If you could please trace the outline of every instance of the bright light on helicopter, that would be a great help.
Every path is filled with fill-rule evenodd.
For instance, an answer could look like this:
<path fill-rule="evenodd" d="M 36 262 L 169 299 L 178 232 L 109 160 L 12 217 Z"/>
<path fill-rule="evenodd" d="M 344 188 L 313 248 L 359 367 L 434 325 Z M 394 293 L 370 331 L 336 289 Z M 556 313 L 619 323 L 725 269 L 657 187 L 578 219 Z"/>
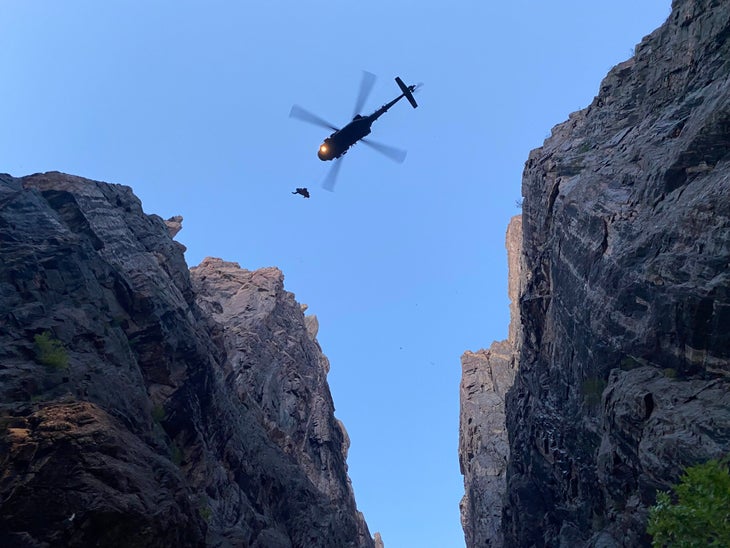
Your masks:
<path fill-rule="evenodd" d="M 328 147 L 324 144 L 323 143 L 320 147 L 320 152 L 325 153 L 328 151 Z"/>

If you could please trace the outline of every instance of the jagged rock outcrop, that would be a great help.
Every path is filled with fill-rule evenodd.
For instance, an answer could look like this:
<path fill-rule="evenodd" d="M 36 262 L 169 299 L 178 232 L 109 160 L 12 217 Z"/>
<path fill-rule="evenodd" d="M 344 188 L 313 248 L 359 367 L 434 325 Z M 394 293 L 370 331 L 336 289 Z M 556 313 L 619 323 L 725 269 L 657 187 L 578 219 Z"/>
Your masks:
<path fill-rule="evenodd" d="M 460 418 L 459 457 L 461 473 L 464 477 L 465 493 L 460 505 L 462 522 L 467 546 L 482 547 L 501 547 L 503 543 L 501 528 L 502 502 L 505 491 L 505 482 L 509 450 L 505 420 L 505 399 L 507 392 L 512 386 L 516 370 L 520 323 L 518 303 L 520 288 L 520 271 L 522 236 L 522 216 L 512 218 L 507 231 L 506 246 L 508 254 L 509 280 L 508 288 L 510 303 L 511 321 L 507 340 L 493 343 L 489 349 L 476 352 L 467 352 L 461 357 L 462 373 L 460 392 Z"/>
<path fill-rule="evenodd" d="M 502 499 L 505 492 L 505 479 L 509 452 L 504 407 L 506 392 L 512 385 L 514 378 L 514 350 L 507 341 L 493 342 L 489 349 L 476 352 L 466 352 L 461 358 L 462 370 L 460 416 L 459 458 L 461 472 L 464 477 L 465 494 L 460 504 L 461 518 L 467 546 L 501 547 L 503 543 L 501 529 Z"/>
<path fill-rule="evenodd" d="M 190 270 L 197 303 L 211 319 L 214 339 L 225 349 L 224 371 L 242 403 L 257 413 L 258 422 L 264 426 L 270 439 L 287 455 L 295 461 L 311 483 L 333 503 L 341 521 L 357 516 L 358 547 L 371 543 L 365 522 L 356 510 L 353 493 L 347 477 L 346 457 L 349 446 L 349 438 L 342 423 L 334 417 L 334 406 L 326 380 L 329 364 L 316 339 L 317 316 L 304 317 L 303 308 L 294 300 L 294 295 L 284 290 L 284 275 L 276 268 L 267 268 L 251 271 L 241 269 L 238 264 L 210 258 Z"/>
<path fill-rule="evenodd" d="M 178 234 L 182 228 L 183 217 L 179 215 L 168 218 L 165 222 L 166 226 L 167 226 L 170 237 L 174 238 Z"/>
<path fill-rule="evenodd" d="M 530 153 L 523 177 L 523 216 L 525 283 L 520 299 L 523 336 L 515 385 L 506 399 L 510 450 L 503 524 L 506 546 L 642 546 L 651 541 L 645 533 L 647 509 L 654 502 L 656 489 L 666 489 L 677 480 L 682 467 L 730 453 L 730 114 L 730 3 L 713 0 L 674 0 L 668 22 L 637 45 L 634 57 L 610 71 L 592 104 L 555 128 L 543 147 Z"/>
<path fill-rule="evenodd" d="M 334 415 L 326 380 L 326 362 L 293 296 L 283 289 L 283 276 L 274 269 L 250 273 L 222 261 L 208 260 L 196 270 L 193 282 L 183 257 L 183 247 L 171 239 L 181 220 L 146 215 L 130 188 L 51 172 L 18 179 L 0 174 L 0 543 L 4 546 L 249 546 L 254 547 L 375 546 L 357 509 L 345 470 L 346 434 Z"/>

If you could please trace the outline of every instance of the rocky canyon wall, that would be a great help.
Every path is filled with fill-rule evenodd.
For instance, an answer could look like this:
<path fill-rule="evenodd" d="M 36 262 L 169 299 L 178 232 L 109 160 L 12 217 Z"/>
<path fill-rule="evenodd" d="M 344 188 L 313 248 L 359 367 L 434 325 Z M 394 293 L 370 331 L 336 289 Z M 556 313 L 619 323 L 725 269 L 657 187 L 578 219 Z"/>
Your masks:
<path fill-rule="evenodd" d="M 495 389 L 471 372 L 473 360 L 467 353 L 462 384 L 462 436 L 460 456 L 466 484 L 463 515 L 467 545 L 544 546 L 650 546 L 650 538 L 645 532 L 648 507 L 654 503 L 657 490 L 666 490 L 678 479 L 683 467 L 730 454 L 730 106 L 730 3 L 714 0 L 674 0 L 668 21 L 636 46 L 634 57 L 610 70 L 592 104 L 554 128 L 542 147 L 530 153 L 523 176 L 523 229 L 518 368 L 505 405 L 509 447 L 504 498 L 481 486 L 494 481 L 493 455 L 504 455 L 501 435 L 485 441 L 479 436 L 493 428 L 488 410 L 495 407 Z M 480 376 L 494 368 L 504 343 L 498 343 L 481 358 Z M 493 509 L 502 503 L 501 538 Z M 475 418 L 466 430 L 464 418 Z"/>
<path fill-rule="evenodd" d="M 507 230 L 506 245 L 508 260 L 508 289 L 511 319 L 507 340 L 494 342 L 489 349 L 466 353 L 461 357 L 462 373 L 460 392 L 460 413 L 459 458 L 461 472 L 464 477 L 465 494 L 461 502 L 461 519 L 467 546 L 498 547 L 503 545 L 501 527 L 502 501 L 505 491 L 505 483 L 509 450 L 505 416 L 505 398 L 514 381 L 520 338 L 519 297 L 521 280 L 520 269 L 522 250 L 522 216 L 516 216 L 511 221 Z"/>
<path fill-rule="evenodd" d="M 4 546 L 129 546 L 374 547 L 374 542 L 357 508 L 347 474 L 346 456 L 349 440 L 342 424 L 335 419 L 326 377 L 329 365 L 316 340 L 316 317 L 306 317 L 292 294 L 283 289 L 283 274 L 274 268 L 251 272 L 221 260 L 209 259 L 190 272 L 183 258 L 184 248 L 171 238 L 180 229 L 180 218 L 165 221 L 144 211 L 129 187 L 101 183 L 54 172 L 20 178 L 0 175 L 0 542 Z"/>
<path fill-rule="evenodd" d="M 528 157 L 523 180 L 523 233 L 525 284 L 520 300 L 523 333 L 518 374 L 506 405 L 510 447 L 503 529 L 507 546 L 638 546 L 650 543 L 645 531 L 647 509 L 654 501 L 657 489 L 668 489 L 684 467 L 730 452 L 730 145 L 730 4 L 711 0 L 675 0 L 667 22 L 638 45 L 634 57 L 611 70 L 591 105 L 553 129 L 551 137 Z"/>

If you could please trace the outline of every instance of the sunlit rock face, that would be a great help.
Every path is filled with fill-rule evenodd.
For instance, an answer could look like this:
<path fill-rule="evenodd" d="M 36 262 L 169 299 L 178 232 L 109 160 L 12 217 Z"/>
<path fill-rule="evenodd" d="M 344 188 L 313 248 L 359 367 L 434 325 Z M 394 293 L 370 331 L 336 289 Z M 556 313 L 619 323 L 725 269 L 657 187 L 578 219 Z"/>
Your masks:
<path fill-rule="evenodd" d="M 355 504 L 346 471 L 347 434 L 335 418 L 326 378 L 326 361 L 294 297 L 283 289 L 283 275 L 274 268 L 251 273 L 219 260 L 207 260 L 191 275 L 184 261 L 183 247 L 172 239 L 182 220 L 146 215 L 130 188 L 54 173 L 18 178 L 0 176 L 0 546 L 129 546 L 371 547 L 375 545 Z"/>
<path fill-rule="evenodd" d="M 326 378 L 330 366 L 316 339 L 318 325 L 316 316 L 304 316 L 303 308 L 284 287 L 284 276 L 280 270 L 272 267 L 251 271 L 240 268 L 238 264 L 208 257 L 191 272 L 197 303 L 210 319 L 214 338 L 225 350 L 224 370 L 239 399 L 256 417 L 276 446 L 295 462 L 306 477 L 330 502 L 337 518 L 334 523 L 346 523 L 357 531 L 357 546 L 368 546 L 373 543 L 363 518 L 357 511 L 352 490 L 347 475 L 346 457 L 349 446 L 349 438 L 343 424 L 334 417 L 334 406 Z"/>
<path fill-rule="evenodd" d="M 501 547 L 503 543 L 501 528 L 502 501 L 505 491 L 505 481 L 509 450 L 505 417 L 505 398 L 514 381 L 520 327 L 518 302 L 520 283 L 520 270 L 522 235 L 520 215 L 512 219 L 507 231 L 506 246 L 508 254 L 509 288 L 511 319 L 508 340 L 494 342 L 489 349 L 466 353 L 461 357 L 462 373 L 460 392 L 460 412 L 459 457 L 461 472 L 464 477 L 465 494 L 461 502 L 461 519 L 467 547 Z"/>
<path fill-rule="evenodd" d="M 647 511 L 657 492 L 677 480 L 682 468 L 730 452 L 730 89 L 730 3 L 713 0 L 675 0 L 667 22 L 638 45 L 633 58 L 615 67 L 601 84 L 600 92 L 590 106 L 555 128 L 543 147 L 530 153 L 523 177 L 523 236 L 524 284 L 520 298 L 522 339 L 518 372 L 506 403 L 510 455 L 502 525 L 505 546 L 648 546 L 651 540 L 645 533 Z"/>

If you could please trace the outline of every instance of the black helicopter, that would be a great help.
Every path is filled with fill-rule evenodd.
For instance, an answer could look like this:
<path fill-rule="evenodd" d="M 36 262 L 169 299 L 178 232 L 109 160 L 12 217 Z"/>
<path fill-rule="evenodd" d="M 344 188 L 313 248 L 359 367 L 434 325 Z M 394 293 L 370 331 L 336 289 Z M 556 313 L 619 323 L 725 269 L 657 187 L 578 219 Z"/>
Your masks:
<path fill-rule="evenodd" d="M 297 105 L 293 106 L 290 112 L 290 116 L 334 131 L 320 146 L 317 154 L 320 160 L 325 161 L 340 159 L 354 144 L 360 141 L 373 148 L 396 162 L 403 162 L 406 155 L 405 151 L 366 139 L 364 138 L 371 133 L 371 127 L 374 122 L 400 100 L 405 97 L 414 109 L 418 106 L 414 98 L 413 94 L 419 86 L 415 85 L 408 86 L 397 76 L 395 80 L 402 93 L 393 100 L 382 106 L 370 115 L 364 116 L 359 114 L 375 82 L 376 76 L 363 70 L 363 76 L 357 100 L 355 106 L 353 119 L 347 125 L 340 129 L 319 117 Z M 333 190 L 340 164 L 338 161 L 333 166 L 322 186 L 329 191 Z"/>

